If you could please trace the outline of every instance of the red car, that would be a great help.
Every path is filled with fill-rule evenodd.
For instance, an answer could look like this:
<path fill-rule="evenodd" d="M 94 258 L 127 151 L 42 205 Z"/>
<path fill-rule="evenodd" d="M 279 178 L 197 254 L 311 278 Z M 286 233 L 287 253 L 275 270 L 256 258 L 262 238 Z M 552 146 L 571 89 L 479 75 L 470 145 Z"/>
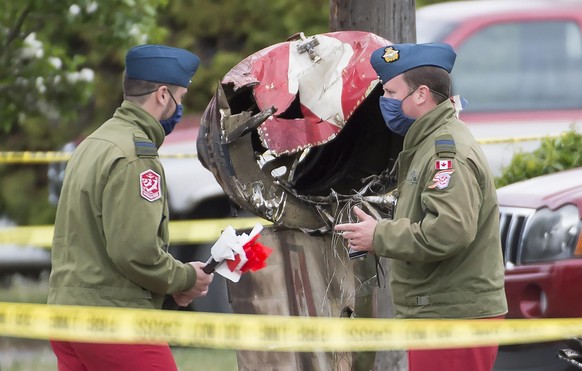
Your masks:
<path fill-rule="evenodd" d="M 508 318 L 559 318 L 582 317 L 582 237 L 582 168 L 576 168 L 515 183 L 498 189 L 498 195 L 500 206 L 501 235 L 506 267 L 506 291 L 509 308 Z M 569 347 L 581 352 L 580 342 L 567 340 L 563 342 L 502 347 L 499 355 L 496 370 L 567 370 L 568 364 L 556 359 L 557 349 Z"/>
<path fill-rule="evenodd" d="M 490 140 L 557 135 L 567 130 L 574 124 L 580 131 L 582 122 L 582 66 L 582 2 L 559 0 L 476 0 L 447 2 L 420 8 L 417 12 L 417 42 L 443 41 L 451 44 L 457 52 L 457 59 L 452 72 L 454 94 L 459 94 L 468 100 L 468 105 L 461 114 L 461 119 L 467 123 L 475 136 L 483 142 L 483 147 L 495 175 L 500 175 L 502 166 L 507 165 L 516 151 L 522 149 L 529 152 L 537 147 L 538 141 L 494 143 Z"/>
<path fill-rule="evenodd" d="M 582 255 L 582 240 L 580 236 L 582 213 L 582 167 L 516 183 L 500 188 L 498 194 L 501 210 L 501 230 L 506 266 L 507 295 L 510 309 L 507 317 L 514 318 L 577 317 L 582 315 L 582 274 Z"/>

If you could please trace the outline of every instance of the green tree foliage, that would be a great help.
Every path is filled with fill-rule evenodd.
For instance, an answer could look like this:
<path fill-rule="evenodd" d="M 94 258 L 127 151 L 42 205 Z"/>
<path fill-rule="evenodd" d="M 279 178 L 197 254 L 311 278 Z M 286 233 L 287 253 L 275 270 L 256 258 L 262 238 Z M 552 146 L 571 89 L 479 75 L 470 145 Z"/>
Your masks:
<path fill-rule="evenodd" d="M 119 91 L 119 74 L 125 49 L 129 46 L 149 40 L 160 41 L 165 34 L 156 22 L 156 9 L 165 4 L 165 0 L 24 0 L 20 1 L 0 0 L 0 150 L 56 150 L 65 142 L 73 139 L 92 123 L 102 107 L 109 106 L 109 101 L 119 96 L 109 92 L 100 96 L 94 92 L 107 83 L 107 77 L 113 70 L 117 80 L 114 91 Z M 20 224 L 50 223 L 54 214 L 47 201 L 46 166 L 16 165 L 1 165 L 0 170 L 0 215 L 6 214 Z"/>
<path fill-rule="evenodd" d="M 27 126 L 36 119 L 55 126 L 76 119 L 80 111 L 93 95 L 94 75 L 113 66 L 117 70 L 125 48 L 148 39 L 161 31 L 155 21 L 156 9 L 166 0 L 78 0 L 26 0 L 20 1 L 0 0 L 2 12 L 0 13 L 0 111 L 2 119 L 0 126 L 4 133 L 10 133 L 22 126 Z"/>
<path fill-rule="evenodd" d="M 540 147 L 534 151 L 528 153 L 524 152 L 515 154 L 511 162 L 507 167 L 503 169 L 501 176 L 495 179 L 496 186 L 499 187 L 538 176 L 568 169 L 582 166 L 582 153 L 579 148 L 582 148 L 582 134 L 578 133 L 573 129 L 556 138 L 544 138 L 541 142 Z"/>
<path fill-rule="evenodd" d="M 283 41 L 292 34 L 302 31 L 309 35 L 326 31 L 328 27 L 329 0 L 249 0 L 237 2 L 221 0 L 190 1 L 144 0 L 0 0 L 0 112 L 2 116 L 0 123 L 0 150 L 32 151 L 57 150 L 65 143 L 88 134 L 109 117 L 121 100 L 121 82 L 124 54 L 129 47 L 143 43 L 163 43 L 188 49 L 200 55 L 203 63 L 193 82 L 185 106 L 190 113 L 203 110 L 214 93 L 217 83 L 228 70 L 248 55 L 271 44 Z M 0 165 L 0 215 L 7 215 L 20 224 L 52 223 L 55 209 L 48 204 L 46 165 Z"/>
<path fill-rule="evenodd" d="M 186 109 L 194 111 L 203 111 L 216 89 L 218 81 L 235 65 L 247 56 L 270 45 L 284 41 L 290 36 L 298 32 L 303 32 L 307 35 L 327 32 L 329 22 L 329 0 L 250 0 L 240 1 L 218 0 L 208 1 L 172 1 L 164 12 L 160 12 L 160 23 L 172 30 L 167 40 L 172 45 L 186 48 L 201 56 L 202 65 L 194 78 L 185 102 Z"/>

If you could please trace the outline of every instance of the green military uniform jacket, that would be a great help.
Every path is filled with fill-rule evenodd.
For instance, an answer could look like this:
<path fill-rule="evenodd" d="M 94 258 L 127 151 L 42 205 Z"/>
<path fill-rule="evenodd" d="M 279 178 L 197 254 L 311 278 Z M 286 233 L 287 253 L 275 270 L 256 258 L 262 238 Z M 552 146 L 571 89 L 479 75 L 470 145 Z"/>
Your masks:
<path fill-rule="evenodd" d="M 482 151 L 465 125 L 457 119 L 451 101 L 446 100 L 429 113 L 415 121 L 405 136 L 403 149 L 398 158 L 398 200 L 393 220 L 381 220 L 374 231 L 374 249 L 376 254 L 393 259 L 390 263 L 390 280 L 396 316 L 410 318 L 481 318 L 502 315 L 508 312 L 504 289 L 504 269 L 499 233 L 499 214 L 496 192 L 488 164 Z"/>
<path fill-rule="evenodd" d="M 164 139 L 163 128 L 156 119 L 132 102 L 124 101 L 111 118 L 81 143 L 68 163 L 63 186 L 57 210 L 52 248 L 52 268 L 49 281 L 48 304 L 55 304 L 147 308 L 160 309 L 165 295 L 188 290 L 194 286 L 197 274 L 191 265 L 179 262 L 167 252 L 169 242 L 168 225 L 168 200 L 163 168 L 156 153 Z"/>

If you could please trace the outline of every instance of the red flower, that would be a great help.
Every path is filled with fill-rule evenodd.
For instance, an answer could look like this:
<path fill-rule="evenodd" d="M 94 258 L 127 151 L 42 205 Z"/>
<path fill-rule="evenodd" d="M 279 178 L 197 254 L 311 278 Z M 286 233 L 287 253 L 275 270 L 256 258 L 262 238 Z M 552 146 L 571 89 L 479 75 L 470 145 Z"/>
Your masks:
<path fill-rule="evenodd" d="M 261 236 L 257 234 L 252 240 L 246 243 L 243 247 L 247 259 L 247 261 L 240 269 L 241 273 L 249 271 L 256 271 L 266 267 L 266 260 L 272 252 L 272 249 L 256 241 Z M 237 254 L 234 260 L 227 260 L 227 265 L 230 270 L 234 271 L 241 261 L 240 255 Z"/>

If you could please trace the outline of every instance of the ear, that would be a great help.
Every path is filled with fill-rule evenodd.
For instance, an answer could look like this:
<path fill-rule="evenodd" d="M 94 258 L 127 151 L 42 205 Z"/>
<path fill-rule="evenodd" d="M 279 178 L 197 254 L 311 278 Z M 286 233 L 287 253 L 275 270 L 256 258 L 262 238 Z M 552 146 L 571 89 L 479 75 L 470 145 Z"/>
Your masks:
<path fill-rule="evenodd" d="M 168 91 L 167 92 L 168 88 L 165 86 L 160 86 L 157 90 L 156 94 L 155 95 L 156 99 L 160 104 L 164 105 L 166 104 L 166 100 L 169 98 Z"/>
<path fill-rule="evenodd" d="M 417 89 L 417 102 L 420 104 L 425 103 L 428 101 L 432 101 L 432 95 L 430 89 L 425 85 L 420 85 Z"/>

